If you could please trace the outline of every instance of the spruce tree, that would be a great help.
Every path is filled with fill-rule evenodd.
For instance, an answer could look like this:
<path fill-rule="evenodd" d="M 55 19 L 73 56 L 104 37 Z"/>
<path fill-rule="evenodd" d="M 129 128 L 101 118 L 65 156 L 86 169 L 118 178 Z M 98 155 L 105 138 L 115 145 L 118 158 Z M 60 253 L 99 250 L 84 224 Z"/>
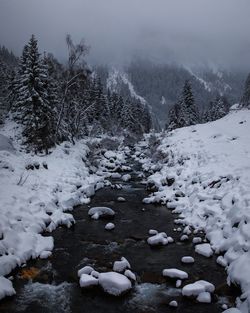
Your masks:
<path fill-rule="evenodd" d="M 25 139 L 25 143 L 34 149 L 36 153 L 45 150 L 48 154 L 48 148 L 54 144 L 54 136 L 55 114 L 54 101 L 51 100 L 50 88 L 50 84 L 48 76 L 48 70 L 46 67 L 44 60 L 42 60 L 38 51 L 37 40 L 33 34 L 27 46 L 25 46 L 18 71 L 19 77 L 17 85 L 17 96 L 14 110 L 17 114 L 17 120 L 23 124 L 23 135 Z"/>
<path fill-rule="evenodd" d="M 181 108 L 183 115 L 183 125 L 181 126 L 187 126 L 194 125 L 198 123 L 199 123 L 199 115 L 198 110 L 195 104 L 194 98 L 191 85 L 189 81 L 185 81 L 180 102 Z"/>
<path fill-rule="evenodd" d="M 241 107 L 248 108 L 250 108 L 250 74 L 249 74 L 246 80 L 245 85 L 244 92 L 240 102 Z"/>

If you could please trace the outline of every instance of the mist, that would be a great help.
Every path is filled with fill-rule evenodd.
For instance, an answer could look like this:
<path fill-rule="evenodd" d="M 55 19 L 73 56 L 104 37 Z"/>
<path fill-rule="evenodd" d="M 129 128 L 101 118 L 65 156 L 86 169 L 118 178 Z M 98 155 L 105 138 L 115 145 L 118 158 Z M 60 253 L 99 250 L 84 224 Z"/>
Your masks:
<path fill-rule="evenodd" d="M 51 52 L 62 61 L 66 58 L 65 37 L 69 32 L 77 43 L 83 37 L 91 48 L 89 60 L 92 64 L 123 64 L 129 61 L 134 56 L 151 59 L 155 62 L 174 62 L 189 65 L 201 65 L 206 64 L 230 67 L 250 67 L 250 38 L 249 34 L 250 24 L 250 2 L 246 0 L 128 0 L 74 0 L 70 1 L 62 0 L 5 0 L 0 1 L 0 43 L 20 55 L 24 44 L 28 41 L 30 36 L 33 32 L 38 39 L 41 52 L 46 51 Z"/>

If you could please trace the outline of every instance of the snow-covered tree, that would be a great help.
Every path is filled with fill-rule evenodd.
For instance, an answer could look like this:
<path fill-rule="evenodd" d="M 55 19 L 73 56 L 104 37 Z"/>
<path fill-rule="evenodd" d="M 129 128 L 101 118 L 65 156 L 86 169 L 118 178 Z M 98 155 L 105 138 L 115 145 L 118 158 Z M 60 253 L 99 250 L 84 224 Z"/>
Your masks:
<path fill-rule="evenodd" d="M 200 121 L 198 109 L 196 105 L 195 104 L 194 97 L 192 91 L 191 85 L 188 80 L 186 81 L 183 88 L 182 93 L 180 97 L 179 102 L 177 103 L 170 109 L 169 114 L 169 122 L 167 128 L 168 130 L 172 130 L 178 128 L 197 124 Z"/>
<path fill-rule="evenodd" d="M 13 105 L 13 110 L 18 121 L 23 124 L 23 134 L 25 138 L 25 143 L 29 145 L 37 152 L 45 150 L 47 154 L 49 147 L 53 146 L 54 142 L 55 126 L 55 108 L 54 97 L 51 93 L 50 82 L 48 76 L 48 70 L 43 59 L 41 59 L 38 49 L 37 41 L 34 35 L 32 35 L 28 45 L 24 48 L 18 72 L 18 76 L 16 92 L 16 99 L 14 107 Z"/>
<path fill-rule="evenodd" d="M 244 92 L 242 97 L 240 103 L 241 106 L 246 108 L 250 108 L 250 74 L 249 74 L 246 80 L 245 85 Z"/>
<path fill-rule="evenodd" d="M 204 122 L 213 121 L 221 118 L 225 116 L 229 111 L 230 105 L 226 97 L 222 96 L 217 96 L 215 100 L 210 102 L 208 107 L 206 111 L 204 112 L 203 119 Z"/>

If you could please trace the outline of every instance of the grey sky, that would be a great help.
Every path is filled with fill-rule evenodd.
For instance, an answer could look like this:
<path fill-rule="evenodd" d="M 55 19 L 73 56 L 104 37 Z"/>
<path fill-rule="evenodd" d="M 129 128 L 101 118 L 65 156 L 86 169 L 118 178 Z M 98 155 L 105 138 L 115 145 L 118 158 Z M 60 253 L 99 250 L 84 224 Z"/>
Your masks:
<path fill-rule="evenodd" d="M 144 57 L 150 57 L 158 61 L 165 61 L 172 60 L 185 63 L 208 62 L 232 64 L 240 64 L 250 67 L 250 0 L 0 0 L 0 43 L 19 53 L 33 32 L 39 40 L 40 51 L 44 50 L 52 52 L 62 60 L 65 56 L 64 37 L 69 32 L 76 41 L 83 37 L 91 47 L 90 61 L 105 63 L 127 61 L 131 55 L 138 54 Z"/>

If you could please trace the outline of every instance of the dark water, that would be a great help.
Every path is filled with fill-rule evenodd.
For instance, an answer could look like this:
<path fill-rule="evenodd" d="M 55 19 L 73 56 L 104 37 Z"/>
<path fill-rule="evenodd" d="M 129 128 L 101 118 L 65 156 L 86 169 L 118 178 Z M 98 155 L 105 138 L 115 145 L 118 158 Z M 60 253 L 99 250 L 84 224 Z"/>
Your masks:
<path fill-rule="evenodd" d="M 173 214 L 164 207 L 152 205 L 143 205 L 142 200 L 147 194 L 143 185 L 134 178 L 132 182 L 124 183 L 122 191 L 106 188 L 98 191 L 91 202 L 91 206 L 107 206 L 113 208 L 116 213 L 115 217 L 112 221 L 117 227 L 110 232 L 103 229 L 108 220 L 93 221 L 87 216 L 89 206 L 85 205 L 75 208 L 73 213 L 76 220 L 76 225 L 70 229 L 62 227 L 53 232 L 55 246 L 52 257 L 46 260 L 35 260 L 27 263 L 27 268 L 33 267 L 41 271 L 31 282 L 20 278 L 20 270 L 14 273 L 14 286 L 17 292 L 15 297 L 4 299 L 0 304 L 0 312 L 6 313 L 23 312 L 44 313 L 59 312 L 95 313 L 132 312 L 196 312 L 222 312 L 221 303 L 234 303 L 237 290 L 226 286 L 226 276 L 223 268 L 217 265 L 214 258 L 208 259 L 194 253 L 194 249 L 190 238 L 188 242 L 183 243 L 179 241 L 180 233 L 174 232 Z M 112 263 L 123 256 L 127 258 L 138 278 L 138 285 L 128 294 L 120 298 L 116 298 L 105 294 L 97 287 L 91 290 L 84 290 L 79 287 L 77 274 L 77 270 L 86 265 L 90 265 L 100 272 L 112 269 Z M 162 270 L 169 267 L 174 267 L 189 272 L 189 279 L 185 282 L 193 282 L 199 279 L 206 279 L 217 287 L 211 304 L 200 304 L 193 300 L 182 297 L 179 290 L 175 288 L 174 282 L 165 280 L 161 274 Z M 175 243 L 159 248 L 151 248 L 146 242 L 149 228 L 164 231 L 175 239 Z M 185 265 L 181 263 L 181 257 L 191 255 L 196 259 L 194 264 Z M 167 305 L 172 300 L 178 300 L 178 308 L 172 308 Z M 124 197 L 127 201 L 123 203 L 117 202 L 118 195 Z"/>

